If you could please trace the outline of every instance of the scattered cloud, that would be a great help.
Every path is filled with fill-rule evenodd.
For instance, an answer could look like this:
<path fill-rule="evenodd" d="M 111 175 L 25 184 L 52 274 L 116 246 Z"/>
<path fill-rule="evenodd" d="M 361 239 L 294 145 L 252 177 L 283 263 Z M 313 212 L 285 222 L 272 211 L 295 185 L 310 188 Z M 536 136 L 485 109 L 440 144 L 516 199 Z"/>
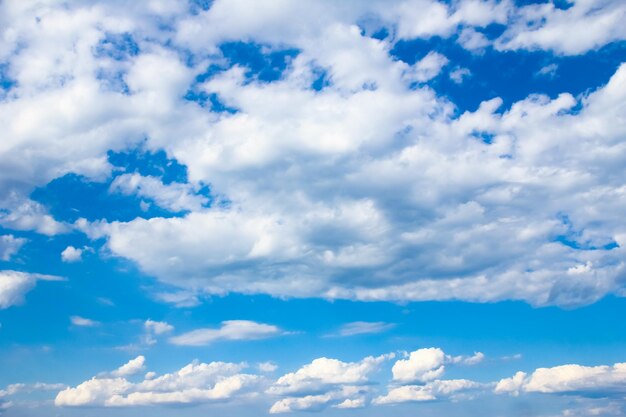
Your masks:
<path fill-rule="evenodd" d="M 0 260 L 5 261 L 9 261 L 20 249 L 28 240 L 24 238 L 16 238 L 15 236 L 8 234 L 10 235 L 0 235 Z"/>
<path fill-rule="evenodd" d="M 82 327 L 93 327 L 98 326 L 102 323 L 90 319 L 79 316 L 71 316 L 70 319 L 72 325 Z"/>
<path fill-rule="evenodd" d="M 179 183 L 163 184 L 159 178 L 148 176 L 142 176 L 136 173 L 131 174 L 124 174 L 115 178 L 110 187 L 110 192 L 117 192 L 126 195 L 136 195 L 141 198 L 149 198 L 157 205 L 162 208 L 175 212 L 186 211 L 195 211 L 199 210 L 208 203 L 208 199 L 197 194 L 191 185 Z"/>
<path fill-rule="evenodd" d="M 617 363 L 613 365 L 586 366 L 575 364 L 562 365 L 550 368 L 539 368 L 529 375 L 524 372 L 518 372 L 512 377 L 503 379 L 498 382 L 494 391 L 498 393 L 509 393 L 513 395 L 518 395 L 522 392 L 533 393 L 531 392 L 599 396 L 623 396 L 626 391 L 626 363 Z"/>
<path fill-rule="evenodd" d="M 36 283 L 41 280 L 46 281 L 59 281 L 64 279 L 56 276 L 28 273 L 8 270 L 0 271 L 0 309 L 5 309 L 12 306 L 18 305 L 23 303 L 25 294 L 35 287 Z"/>
<path fill-rule="evenodd" d="M 82 257 L 83 249 L 72 247 L 74 246 L 67 246 L 61 253 L 61 258 L 63 262 L 70 263 L 77 262 L 82 260 Z"/>
<path fill-rule="evenodd" d="M 554 63 L 545 66 L 539 69 L 536 74 L 538 76 L 553 78 L 556 76 L 558 68 L 559 68 L 558 64 Z"/>
<path fill-rule="evenodd" d="M 575 1 L 570 8 L 558 8 L 551 4 L 531 4 L 511 10 L 512 14 L 511 18 L 504 33 L 496 40 L 495 47 L 500 50 L 549 50 L 562 55 L 575 55 L 599 48 L 611 42 L 626 39 L 626 31 L 622 23 L 623 16 L 626 11 L 626 4 L 620 0 L 607 0 L 602 2 L 588 1 Z"/>
<path fill-rule="evenodd" d="M 111 373 L 112 376 L 117 377 L 124 377 L 134 375 L 144 370 L 145 368 L 144 363 L 145 365 L 145 357 L 140 355 L 126 363 L 116 370 Z"/>
<path fill-rule="evenodd" d="M 330 334 L 330 336 L 352 336 L 366 334 L 372 334 L 381 333 L 389 330 L 395 327 L 397 325 L 393 323 L 381 322 L 373 322 L 357 321 L 344 324 L 336 333 Z"/>
<path fill-rule="evenodd" d="M 373 400 L 374 404 L 380 405 L 389 404 L 394 404 L 406 402 L 412 402 L 433 401 L 449 397 L 453 398 L 460 393 L 485 387 L 484 385 L 471 380 L 461 379 L 454 380 L 435 380 L 423 385 L 405 385 L 390 389 L 386 395 L 380 396 Z"/>
<path fill-rule="evenodd" d="M 157 341 L 157 337 L 172 332 L 175 327 L 166 322 L 156 321 L 149 319 L 144 322 L 144 327 L 145 333 L 143 339 L 143 343 L 149 345 L 154 345 Z"/>
<path fill-rule="evenodd" d="M 449 74 L 450 79 L 457 84 L 461 84 L 463 83 L 465 79 L 469 78 L 472 74 L 470 70 L 466 68 L 464 68 L 458 67 L 451 71 Z"/>
<path fill-rule="evenodd" d="M 270 373 L 275 371 L 278 369 L 278 365 L 272 362 L 262 362 L 257 365 L 257 367 L 261 372 Z"/>
<path fill-rule="evenodd" d="M 405 75 L 410 81 L 425 82 L 435 78 L 450 61 L 442 54 L 435 52 L 429 52 L 427 55 L 408 69 Z"/>
<path fill-rule="evenodd" d="M 37 382 L 28 384 L 24 383 L 19 383 L 11 384 L 4 388 L 5 389 L 0 389 L 0 398 L 3 398 L 15 395 L 19 393 L 28 393 L 36 391 L 53 391 L 62 389 L 66 388 L 66 385 L 59 383 L 47 383 Z"/>
<path fill-rule="evenodd" d="M 131 382 L 125 378 L 144 370 L 144 357 L 140 355 L 107 376 L 95 377 L 78 385 L 59 392 L 55 399 L 55 405 L 64 407 L 81 406 L 100 406 L 109 407 L 132 406 L 148 406 L 162 404 L 195 404 L 216 401 L 225 401 L 242 394 L 250 387 L 258 385 L 259 376 L 239 373 L 246 365 L 240 364 L 218 362 L 204 363 L 194 362 L 173 373 L 158 375 L 152 373 L 140 382 Z"/>
<path fill-rule="evenodd" d="M 169 338 L 169 342 L 175 345 L 194 346 L 200 346 L 207 345 L 220 340 L 252 340 L 268 338 L 280 335 L 282 332 L 277 326 L 245 320 L 230 320 L 221 322 L 221 327 L 217 328 L 208 328 L 195 330 Z"/>
<path fill-rule="evenodd" d="M 367 357 L 358 362 L 344 362 L 336 359 L 324 358 L 318 358 L 294 372 L 283 375 L 267 390 L 267 394 L 283 396 L 285 397 L 275 402 L 270 409 L 270 413 L 281 413 L 302 410 L 320 410 L 330 406 L 338 408 L 356 408 L 365 406 L 370 389 L 368 385 L 370 374 L 378 370 L 383 361 L 393 358 L 393 354 L 375 357 Z"/>
<path fill-rule="evenodd" d="M 412 382 L 416 381 L 425 382 L 435 379 L 443 375 L 445 368 L 444 364 L 446 360 L 444 352 L 439 348 L 424 348 L 411 352 L 406 359 L 399 359 L 393 366 L 392 371 L 394 381 L 403 382 Z"/>
<path fill-rule="evenodd" d="M 446 357 L 447 362 L 458 364 L 470 365 L 476 365 L 480 363 L 485 359 L 485 355 L 481 352 L 476 352 L 471 356 L 457 356 L 453 357 L 449 356 Z"/>

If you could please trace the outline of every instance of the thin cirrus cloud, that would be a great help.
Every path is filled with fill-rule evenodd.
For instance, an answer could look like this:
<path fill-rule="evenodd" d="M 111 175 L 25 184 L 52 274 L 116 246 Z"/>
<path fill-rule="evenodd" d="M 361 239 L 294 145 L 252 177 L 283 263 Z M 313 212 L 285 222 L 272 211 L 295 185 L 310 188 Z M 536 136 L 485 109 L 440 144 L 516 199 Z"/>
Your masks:
<path fill-rule="evenodd" d="M 345 337 L 368 334 L 375 334 L 385 332 L 396 327 L 396 323 L 389 323 L 380 321 L 376 322 L 357 321 L 343 324 L 337 332 L 328 334 L 327 336 L 336 336 Z"/>
<path fill-rule="evenodd" d="M 218 341 L 251 340 L 263 339 L 277 336 L 284 333 L 281 329 L 276 326 L 247 320 L 229 320 L 222 322 L 220 327 L 216 328 L 208 328 L 198 329 L 169 338 L 168 341 L 172 344 L 182 346 L 199 346 L 208 345 Z"/>
<path fill-rule="evenodd" d="M 97 321 L 79 316 L 72 316 L 70 317 L 70 321 L 74 326 L 83 327 L 95 327 L 100 325 L 101 323 Z"/>

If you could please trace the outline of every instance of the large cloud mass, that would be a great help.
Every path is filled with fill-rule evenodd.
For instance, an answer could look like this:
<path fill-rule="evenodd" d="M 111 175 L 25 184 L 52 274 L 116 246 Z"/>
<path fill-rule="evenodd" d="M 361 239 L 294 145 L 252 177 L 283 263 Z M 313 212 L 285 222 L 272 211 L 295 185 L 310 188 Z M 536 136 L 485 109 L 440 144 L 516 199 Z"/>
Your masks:
<path fill-rule="evenodd" d="M 624 290 L 626 184 L 620 170 L 626 162 L 626 66 L 621 66 L 606 85 L 582 97 L 532 95 L 504 109 L 499 98 L 483 102 L 478 110 L 458 115 L 454 106 L 425 83 L 448 69 L 449 58 L 432 51 L 413 64 L 396 59 L 390 51 L 399 40 L 436 37 L 455 39 L 467 48 L 546 49 L 563 54 L 581 53 L 624 38 L 622 2 L 584 0 L 563 11 L 551 5 L 516 6 L 511 2 L 465 0 L 448 4 L 427 0 L 353 2 L 215 1 L 208 10 L 192 10 L 183 2 L 153 1 L 146 7 L 118 0 L 106 3 L 2 2 L 0 13 L 3 41 L 0 51 L 3 85 L 0 97 L 0 123 L 6 128 L 0 151 L 0 226 L 54 235 L 68 231 L 73 225 L 53 219 L 43 206 L 27 197 L 33 189 L 71 172 L 89 181 L 113 180 L 109 192 L 135 196 L 180 216 L 143 218 L 126 221 L 80 221 L 76 225 L 93 238 L 103 237 L 111 253 L 134 261 L 147 274 L 190 293 L 262 293 L 285 297 L 314 297 L 393 301 L 458 299 L 482 302 L 517 298 L 536 305 L 581 305 Z M 129 172 L 117 176 L 106 154 L 141 147 L 149 151 L 162 150 L 189 170 L 184 182 L 165 183 L 161 178 Z M 267 55 L 286 48 L 294 52 L 269 80 L 227 59 L 219 47 L 234 40 Z M 602 29 L 582 43 L 567 34 L 589 24 Z M 493 23 L 510 24 L 498 39 L 487 39 L 479 30 Z M 385 27 L 391 35 L 381 40 L 369 35 Z M 192 97 L 213 97 L 214 107 Z M 199 194 L 209 184 L 213 200 Z"/>

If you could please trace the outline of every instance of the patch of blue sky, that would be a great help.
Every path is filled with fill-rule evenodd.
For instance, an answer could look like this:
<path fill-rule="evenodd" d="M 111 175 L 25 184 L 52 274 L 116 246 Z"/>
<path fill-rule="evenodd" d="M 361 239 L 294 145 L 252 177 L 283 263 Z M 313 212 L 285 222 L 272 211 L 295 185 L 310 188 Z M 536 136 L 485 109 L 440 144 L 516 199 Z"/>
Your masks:
<path fill-rule="evenodd" d="M 265 82 L 271 82 L 280 79 L 290 63 L 299 53 L 298 49 L 292 48 L 282 49 L 254 43 L 237 41 L 239 42 L 228 42 L 219 46 L 223 57 L 229 62 L 229 66 L 236 64 L 246 68 L 246 78 Z"/>
<path fill-rule="evenodd" d="M 226 104 L 217 93 L 209 93 L 200 90 L 196 89 L 190 89 L 185 95 L 183 99 L 197 103 L 204 108 L 206 108 L 215 113 L 223 113 L 234 114 L 238 112 L 239 110 Z"/>
<path fill-rule="evenodd" d="M 431 51 L 436 51 L 446 56 L 451 61 L 440 75 L 429 82 L 438 94 L 448 97 L 457 107 L 459 112 L 474 111 L 482 101 L 498 97 L 503 98 L 503 105 L 498 111 L 505 111 L 515 102 L 525 99 L 531 94 L 544 94 L 553 98 L 564 92 L 580 97 L 604 85 L 622 62 L 626 61 L 626 42 L 615 42 L 598 50 L 575 56 L 557 56 L 547 51 L 497 51 L 489 47 L 480 52 L 470 52 L 461 47 L 454 38 L 448 39 L 435 37 L 428 40 L 414 40 L 397 42 L 391 52 L 394 57 L 410 64 L 417 62 Z M 449 72 L 456 68 L 467 68 L 470 73 L 459 83 L 449 77 Z M 553 73 L 542 73 L 542 69 L 553 64 Z"/>
<path fill-rule="evenodd" d="M 137 56 L 140 52 L 139 46 L 133 37 L 131 33 L 107 33 L 104 39 L 101 40 L 95 49 L 94 54 L 97 57 L 108 57 L 112 59 L 121 61 L 133 56 Z"/>
<path fill-rule="evenodd" d="M 73 222 L 80 218 L 84 218 L 90 221 L 100 220 L 115 221 L 129 221 L 135 218 L 170 217 L 181 216 L 185 214 L 185 210 L 175 212 L 160 207 L 148 197 L 140 197 L 133 195 L 125 195 L 109 191 L 111 184 L 117 176 L 126 173 L 137 173 L 143 176 L 149 176 L 159 178 L 164 185 L 187 182 L 187 168 L 173 159 L 168 158 L 164 151 L 146 152 L 141 149 L 135 149 L 128 152 L 109 152 L 109 162 L 114 166 L 112 179 L 102 182 L 94 182 L 74 174 L 68 174 L 52 181 L 45 186 L 35 189 L 31 195 L 32 199 L 44 205 L 57 220 L 68 222 Z M 212 199 L 209 186 L 205 185 L 195 191 L 196 195 L 207 197 L 207 206 L 211 205 Z"/>
<path fill-rule="evenodd" d="M 188 182 L 187 167 L 181 164 L 175 159 L 169 158 L 163 150 L 159 150 L 155 152 L 147 151 L 139 147 L 132 150 L 124 152 L 108 151 L 108 160 L 114 166 L 126 172 L 137 172 L 142 175 L 147 176 L 156 176 L 160 178 L 165 185 L 175 182 L 182 183 Z"/>
<path fill-rule="evenodd" d="M 612 239 L 601 245 L 594 244 L 589 241 L 583 240 L 583 233 L 580 229 L 578 231 L 568 215 L 560 212 L 557 216 L 561 221 L 567 230 L 566 233 L 555 237 L 555 241 L 574 249 L 585 250 L 610 250 L 618 248 L 619 244 Z"/>
<path fill-rule="evenodd" d="M 548 4 L 552 3 L 556 8 L 564 10 L 568 9 L 574 5 L 574 1 L 570 0 L 514 0 L 514 4 L 519 7 L 531 5 L 544 4 Z"/>
<path fill-rule="evenodd" d="M 272 82 L 281 78 L 292 59 L 298 55 L 299 51 L 293 48 L 283 49 L 276 49 L 269 46 L 246 42 L 228 42 L 220 45 L 219 49 L 224 60 L 223 64 L 210 64 L 207 69 L 198 75 L 194 83 L 184 97 L 187 101 L 192 101 L 214 112 L 234 114 L 239 110 L 226 104 L 216 93 L 208 93 L 200 88 L 200 84 L 210 79 L 214 76 L 236 65 L 246 68 L 245 75 L 248 81 Z M 325 80 L 321 79 L 313 83 L 318 83 L 320 90 Z"/>
<path fill-rule="evenodd" d="M 6 94 L 16 85 L 16 81 L 9 77 L 8 70 L 8 64 L 0 64 L 0 99 L 3 99 Z"/>
<path fill-rule="evenodd" d="M 58 221 L 73 222 L 80 218 L 84 218 L 90 221 L 100 220 L 115 221 L 129 221 L 139 217 L 147 218 L 156 217 L 172 217 L 177 215 L 152 204 L 142 209 L 141 204 L 142 199 L 135 196 L 129 196 L 109 192 L 111 181 L 103 182 L 93 182 L 81 176 L 69 174 L 52 181 L 45 186 L 35 189 L 31 195 L 32 199 L 44 205 Z"/>
<path fill-rule="evenodd" d="M 190 10 L 191 14 L 197 14 L 201 12 L 209 10 L 214 1 L 215 0 L 189 0 Z"/>

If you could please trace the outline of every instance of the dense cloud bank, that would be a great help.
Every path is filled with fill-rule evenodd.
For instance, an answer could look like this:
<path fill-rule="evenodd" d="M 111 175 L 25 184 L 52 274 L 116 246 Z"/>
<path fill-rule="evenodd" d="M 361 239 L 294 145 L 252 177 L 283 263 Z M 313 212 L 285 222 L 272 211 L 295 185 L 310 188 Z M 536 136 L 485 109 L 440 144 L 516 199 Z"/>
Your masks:
<path fill-rule="evenodd" d="M 487 97 L 477 110 L 459 114 L 453 103 L 428 85 L 428 81 L 445 73 L 462 83 L 464 73 L 440 53 L 432 51 L 411 64 L 398 59 L 391 52 L 399 41 L 437 37 L 452 40 L 471 51 L 545 50 L 561 56 L 579 54 L 625 39 L 623 1 L 579 1 L 564 9 L 548 3 L 517 6 L 512 2 L 465 0 L 449 4 L 428 0 L 352 2 L 216 1 L 208 8 L 176 1 L 152 1 L 145 5 L 121 1 L 107 2 L 2 2 L 2 22 L 0 122 L 5 128 L 0 153 L 0 226 L 15 231 L 31 230 L 49 236 L 80 230 L 93 239 L 103 239 L 109 253 L 133 261 L 143 272 L 190 294 L 259 293 L 282 297 L 320 297 L 330 299 L 408 301 L 457 299 L 478 302 L 517 299 L 536 305 L 576 306 L 593 302 L 607 294 L 623 294 L 626 198 L 623 174 L 626 127 L 626 67 L 621 66 L 604 86 L 576 98 L 566 91 L 554 98 L 534 94 L 503 109 L 501 99 Z M 157 207 L 170 214 L 129 219 L 55 219 L 44 205 L 28 197 L 33 190 L 71 173 L 90 183 L 110 182 L 109 195 L 135 196 L 142 209 Z M 163 176 L 121 171 L 109 161 L 111 152 L 162 152 L 187 170 L 183 179 L 167 182 Z M 277 54 L 284 57 L 259 74 L 255 65 L 229 60 L 225 46 L 246 48 L 266 60 Z M 1 257 L 9 259 L 25 242 L 5 234 L 0 242 Z M 485 28 L 507 25 L 496 37 Z"/>

